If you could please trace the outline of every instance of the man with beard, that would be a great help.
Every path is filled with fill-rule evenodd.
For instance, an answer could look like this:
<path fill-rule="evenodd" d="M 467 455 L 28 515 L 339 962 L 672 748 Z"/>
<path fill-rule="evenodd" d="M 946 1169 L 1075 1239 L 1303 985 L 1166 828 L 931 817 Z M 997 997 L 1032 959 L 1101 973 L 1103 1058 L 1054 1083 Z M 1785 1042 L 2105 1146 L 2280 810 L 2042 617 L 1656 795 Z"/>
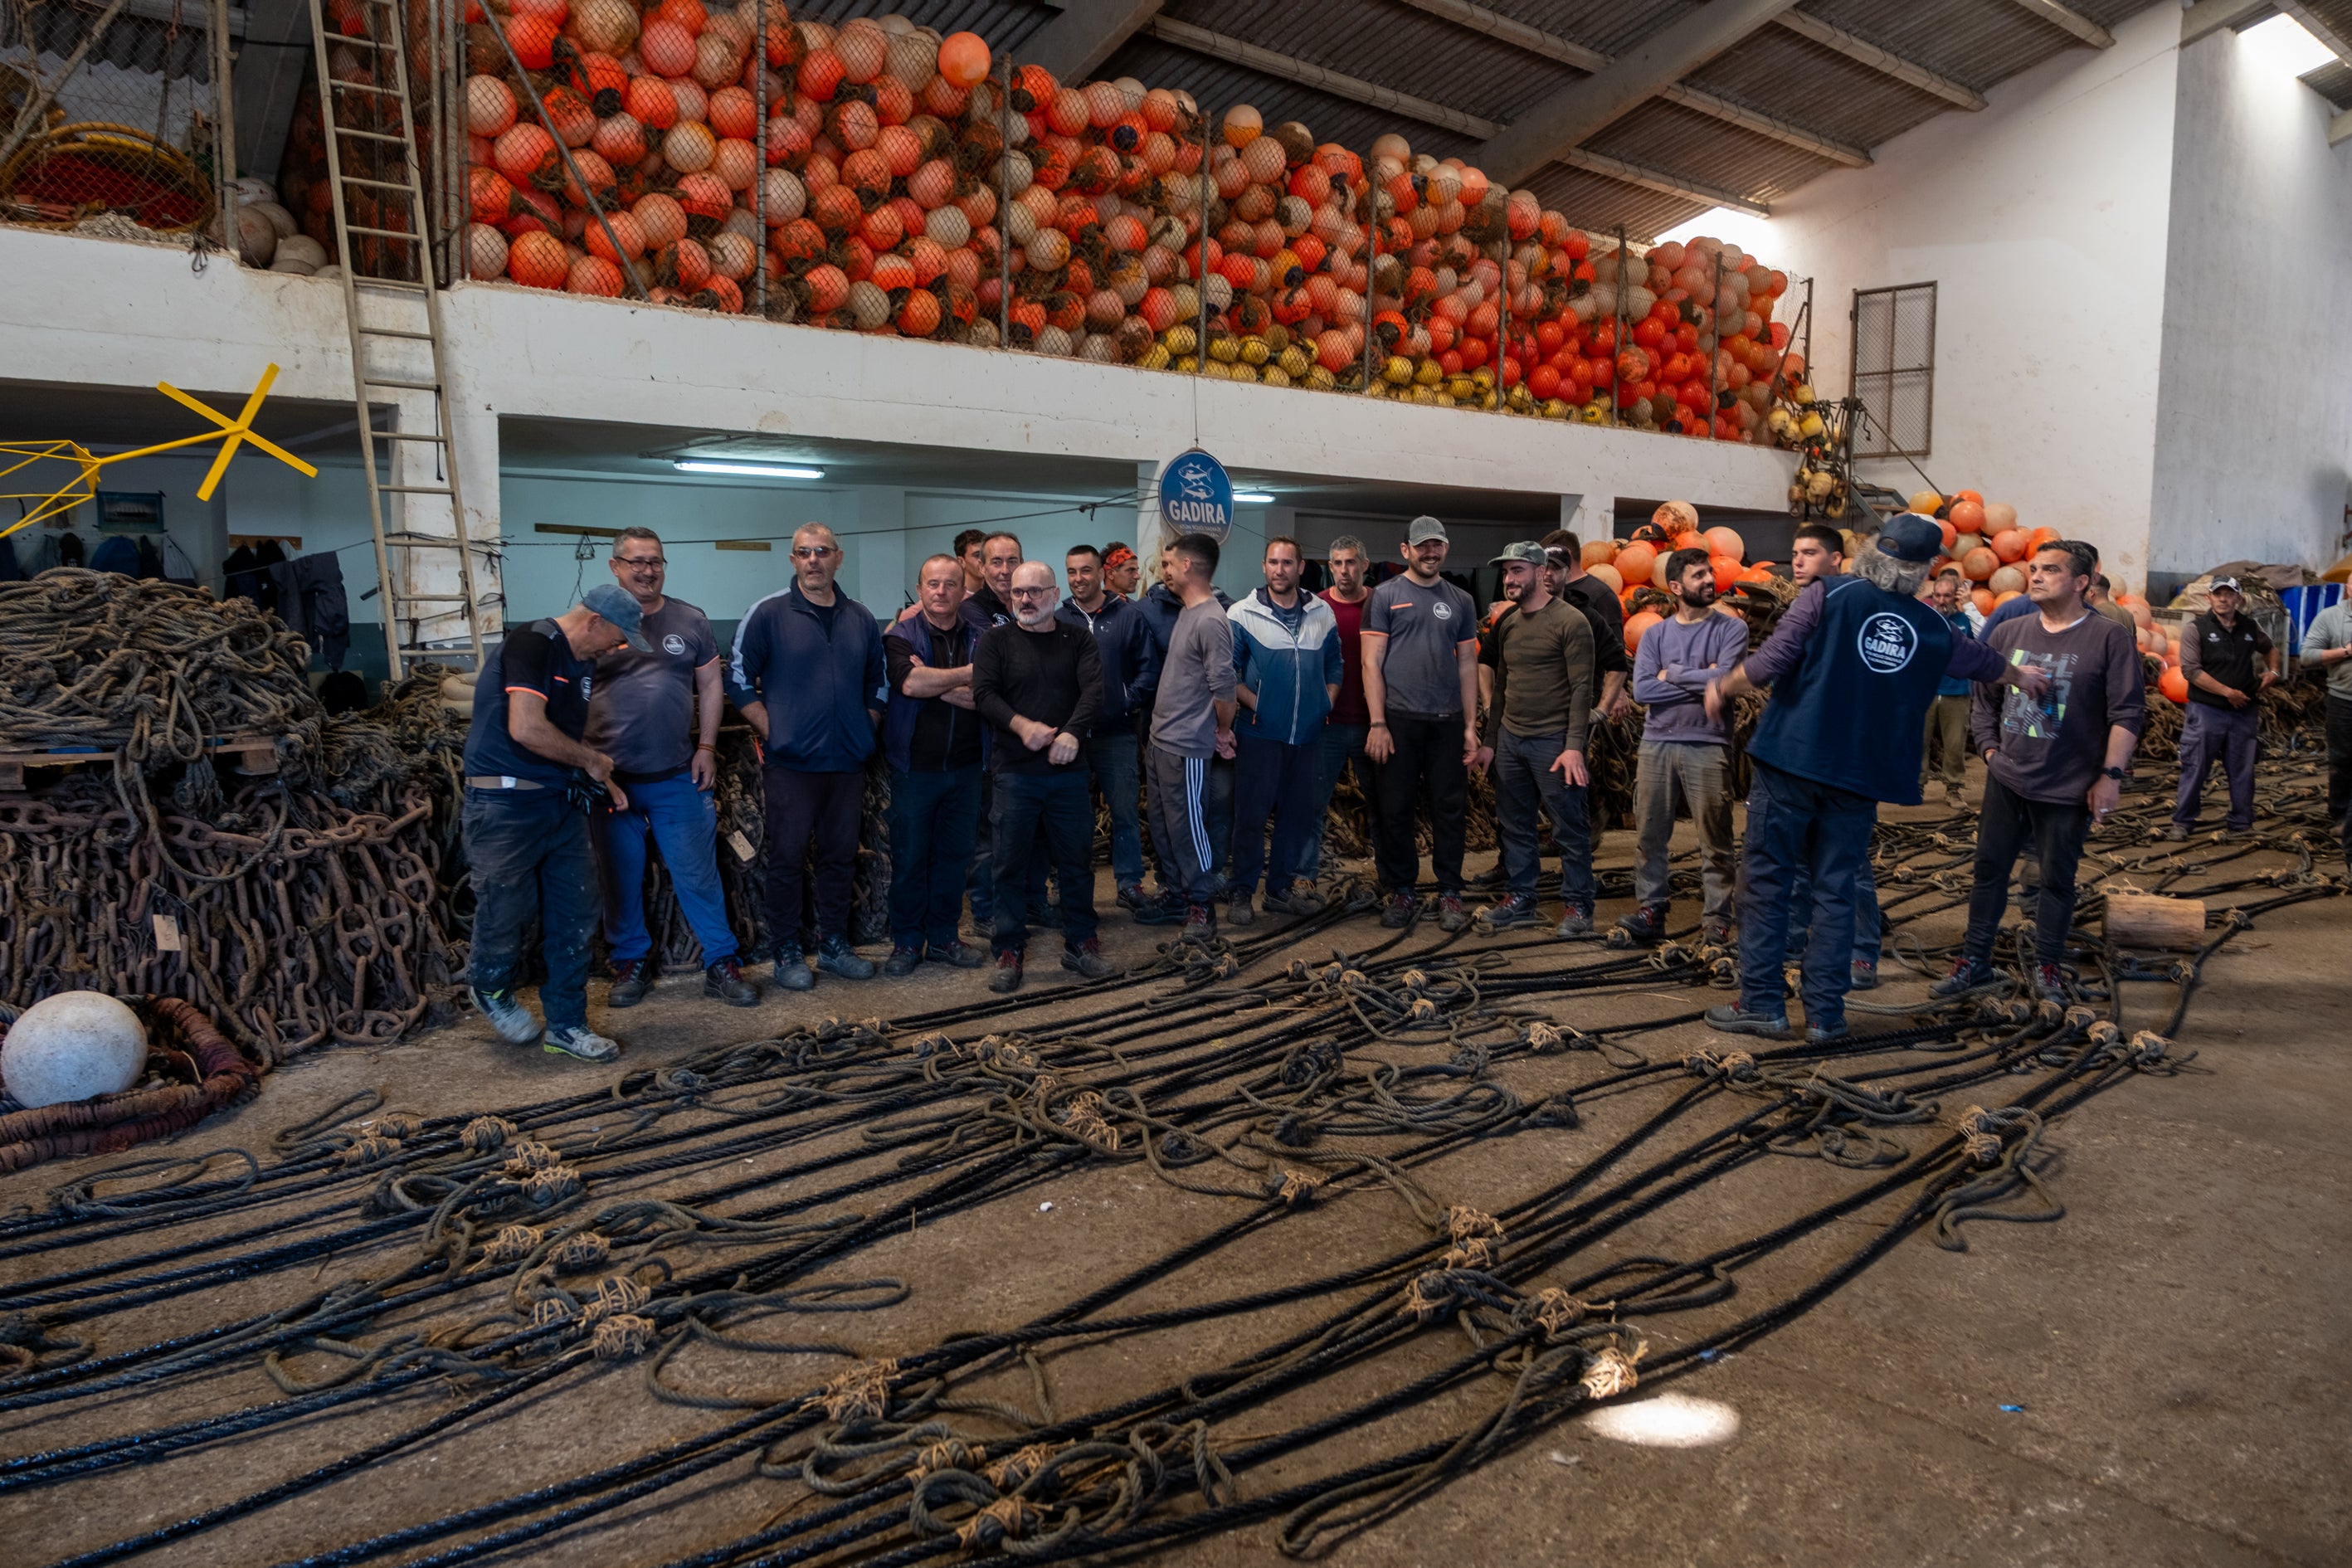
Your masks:
<path fill-rule="evenodd" d="M 1512 543 L 1490 563 L 1502 567 L 1505 608 L 1493 626 L 1495 688 L 1487 731 L 1494 768 L 1497 826 L 1507 891 L 1483 913 L 1483 926 L 1496 931 L 1536 920 L 1539 818 L 1548 815 L 1561 859 L 1562 919 L 1554 933 L 1563 939 L 1590 934 L 1594 896 L 1584 753 L 1596 686 L 1592 633 L 1582 609 L 1550 592 L 1550 560 L 1542 545 L 1530 541 Z"/>
<path fill-rule="evenodd" d="M 1426 789 L 1433 826 L 1432 864 L 1437 885 L 1439 924 L 1448 933 L 1466 928 L 1470 918 L 1463 903 L 1468 768 L 1484 750 L 1478 729 L 1477 616 L 1470 595 L 1440 576 L 1450 540 L 1441 521 L 1424 514 L 1412 520 L 1401 552 L 1408 570 L 1372 591 L 1361 633 L 1363 681 L 1370 721 L 1366 752 L 1376 765 L 1380 783 L 1375 857 L 1379 880 L 1387 897 L 1381 922 L 1391 929 L 1409 926 L 1418 910 L 1415 803 Z"/>
<path fill-rule="evenodd" d="M 1707 942 L 1721 942 L 1729 936 L 1735 881 L 1732 803 L 1728 789 L 1728 726 L 1708 715 L 1703 699 L 1706 683 L 1734 668 L 1747 650 L 1746 621 L 1716 611 L 1716 575 L 1705 549 L 1684 549 L 1670 555 L 1667 578 L 1678 599 L 1674 617 L 1652 627 L 1642 640 L 1633 663 L 1633 695 L 1647 709 L 1636 773 L 1635 909 L 1618 922 L 1636 941 L 1657 941 L 1664 935 L 1670 902 L 1669 853 L 1678 805 L 1686 808 L 1702 839 L 1703 932 Z"/>
<path fill-rule="evenodd" d="M 1102 549 L 1103 578 L 1109 593 L 1126 600 L 1135 601 L 1140 576 L 1140 563 L 1133 548 L 1123 542 L 1114 542 Z"/>

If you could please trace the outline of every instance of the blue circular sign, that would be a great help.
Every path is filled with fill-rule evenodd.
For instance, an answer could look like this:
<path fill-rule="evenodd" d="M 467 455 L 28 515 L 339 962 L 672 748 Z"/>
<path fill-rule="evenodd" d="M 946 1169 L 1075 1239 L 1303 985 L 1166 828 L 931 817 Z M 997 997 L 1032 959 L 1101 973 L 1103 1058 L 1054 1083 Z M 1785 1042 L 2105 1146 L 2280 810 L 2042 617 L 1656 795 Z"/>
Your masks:
<path fill-rule="evenodd" d="M 1221 463 L 1205 451 L 1194 447 L 1165 466 L 1160 484 L 1160 511 L 1168 538 L 1196 532 L 1207 535 L 1222 545 L 1231 533 L 1234 519 L 1233 486 Z"/>

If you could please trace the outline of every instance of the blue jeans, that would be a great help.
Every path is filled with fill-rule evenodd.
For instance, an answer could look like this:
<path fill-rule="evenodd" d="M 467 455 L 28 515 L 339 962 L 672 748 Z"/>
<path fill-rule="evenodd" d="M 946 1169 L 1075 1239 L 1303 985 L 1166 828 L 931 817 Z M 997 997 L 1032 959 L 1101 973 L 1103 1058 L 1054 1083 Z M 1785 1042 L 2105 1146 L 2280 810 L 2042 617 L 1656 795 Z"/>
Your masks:
<path fill-rule="evenodd" d="M 1263 870 L 1268 895 L 1287 894 L 1297 878 L 1304 872 L 1307 848 L 1314 836 L 1313 801 L 1319 763 L 1319 744 L 1314 741 L 1294 745 L 1243 734 L 1236 739 L 1231 893 L 1235 896 L 1254 895 Z M 1270 861 L 1267 853 L 1268 817 L 1272 817 L 1273 847 Z"/>
<path fill-rule="evenodd" d="M 688 773 L 655 783 L 623 784 L 631 804 L 627 811 L 596 811 L 589 820 L 599 871 L 604 930 L 614 960 L 625 963 L 646 958 L 653 945 L 645 921 L 643 898 L 648 833 L 658 848 L 683 911 L 697 938 L 705 967 L 738 954 L 738 942 L 730 925 L 716 857 L 715 795 L 698 787 Z"/>
<path fill-rule="evenodd" d="M 967 874 L 974 854 L 980 816 L 981 768 L 976 763 L 959 769 L 892 773 L 887 821 L 892 861 L 889 913 L 894 947 L 942 949 L 959 941 L 959 922 Z"/>
<path fill-rule="evenodd" d="M 1844 999 L 1850 988 L 1859 880 L 1866 866 L 1877 804 L 1868 797 L 1797 777 L 1752 758 L 1754 779 L 1749 798 L 1740 900 L 1740 1006 L 1748 1012 L 1784 1017 L 1782 966 L 1793 918 L 1790 902 L 1799 877 L 1806 876 L 1811 889 L 1811 934 L 1803 962 L 1801 990 L 1809 1026 L 1832 1030 L 1844 1026 Z"/>
<path fill-rule="evenodd" d="M 1319 737 L 1318 763 L 1313 819 L 1314 825 L 1300 875 L 1309 881 L 1318 879 L 1331 800 L 1342 771 L 1352 763 L 1360 793 L 1377 815 L 1377 788 L 1373 776 L 1374 766 L 1365 751 L 1369 725 L 1327 722 Z"/>
<path fill-rule="evenodd" d="M 1877 965 L 1882 954 L 1882 917 L 1876 895 L 1874 864 L 1866 850 L 1858 870 L 1854 899 L 1852 960 Z M 1812 907 L 1812 879 L 1809 870 L 1799 869 L 1791 888 L 1788 906 L 1789 921 L 1788 952 L 1801 955 L 1809 947 L 1809 928 Z M 1875 817 L 1874 806 L 1871 824 L 1874 832 Z"/>
<path fill-rule="evenodd" d="M 1138 739 L 1131 727 L 1125 733 L 1097 734 L 1088 742 L 1087 753 L 1093 781 L 1107 803 L 1110 826 L 1111 859 L 1115 886 L 1122 889 L 1140 885 L 1144 873 L 1140 828 Z"/>
<path fill-rule="evenodd" d="M 597 919 L 596 877 L 586 817 L 569 805 L 563 789 L 485 790 L 468 787 L 460 818 L 476 903 L 469 970 L 471 984 L 487 993 L 509 989 L 520 963 L 521 935 L 534 919 L 540 921 L 547 975 L 540 993 L 544 1021 L 550 1030 L 585 1026 L 590 942 Z"/>
<path fill-rule="evenodd" d="M 1094 824 L 1088 772 L 1076 766 L 1053 773 L 997 773 L 992 786 L 991 834 L 999 883 L 1014 889 L 1028 885 L 1041 836 L 1051 857 L 1060 893 L 1061 929 L 1066 947 L 1074 949 L 1097 936 L 1098 923 L 1093 900 L 1092 850 Z M 998 899 L 992 931 L 992 949 L 998 954 L 1024 952 L 1028 934 L 1027 907 L 1022 899 Z"/>
<path fill-rule="evenodd" d="M 1497 826 L 1509 892 L 1533 900 L 1540 864 L 1538 829 L 1539 813 L 1549 815 L 1555 847 L 1561 858 L 1561 903 L 1589 916 L 1594 908 L 1595 895 L 1587 787 L 1570 784 L 1551 766 L 1564 749 L 1565 733 L 1522 738 L 1505 729 L 1499 731 L 1494 762 Z"/>

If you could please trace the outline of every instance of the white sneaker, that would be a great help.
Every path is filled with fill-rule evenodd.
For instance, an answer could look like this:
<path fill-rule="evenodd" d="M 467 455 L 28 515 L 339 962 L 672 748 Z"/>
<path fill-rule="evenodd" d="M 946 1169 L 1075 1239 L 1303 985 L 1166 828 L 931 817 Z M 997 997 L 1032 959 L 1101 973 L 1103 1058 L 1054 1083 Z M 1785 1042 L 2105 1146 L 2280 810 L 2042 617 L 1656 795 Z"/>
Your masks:
<path fill-rule="evenodd" d="M 551 1053 L 566 1055 L 583 1061 L 600 1063 L 613 1061 L 622 1053 L 618 1042 L 595 1033 L 585 1026 L 573 1026 L 559 1029 L 550 1028 L 542 1040 L 542 1048 Z"/>
<path fill-rule="evenodd" d="M 491 990 L 471 987 L 472 999 L 497 1034 L 509 1044 L 519 1045 L 528 1044 L 541 1033 L 539 1023 L 510 989 Z"/>

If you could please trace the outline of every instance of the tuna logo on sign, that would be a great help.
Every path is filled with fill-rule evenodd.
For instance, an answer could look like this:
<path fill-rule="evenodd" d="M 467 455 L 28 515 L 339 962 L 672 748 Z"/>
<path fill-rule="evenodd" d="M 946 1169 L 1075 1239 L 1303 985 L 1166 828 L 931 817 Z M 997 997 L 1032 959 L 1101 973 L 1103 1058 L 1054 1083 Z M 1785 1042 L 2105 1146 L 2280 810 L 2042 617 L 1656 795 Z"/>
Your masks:
<path fill-rule="evenodd" d="M 1885 611 L 1869 616 L 1857 634 L 1857 649 L 1865 666 L 1875 673 L 1893 674 L 1906 668 L 1918 649 L 1919 638 L 1916 630 L 1900 616 Z"/>
<path fill-rule="evenodd" d="M 1163 470 L 1159 495 L 1160 516 L 1170 536 L 1196 532 L 1205 534 L 1222 544 L 1229 536 L 1233 523 L 1233 489 L 1230 479 L 1217 459 L 1197 447 L 1180 456 Z"/>

